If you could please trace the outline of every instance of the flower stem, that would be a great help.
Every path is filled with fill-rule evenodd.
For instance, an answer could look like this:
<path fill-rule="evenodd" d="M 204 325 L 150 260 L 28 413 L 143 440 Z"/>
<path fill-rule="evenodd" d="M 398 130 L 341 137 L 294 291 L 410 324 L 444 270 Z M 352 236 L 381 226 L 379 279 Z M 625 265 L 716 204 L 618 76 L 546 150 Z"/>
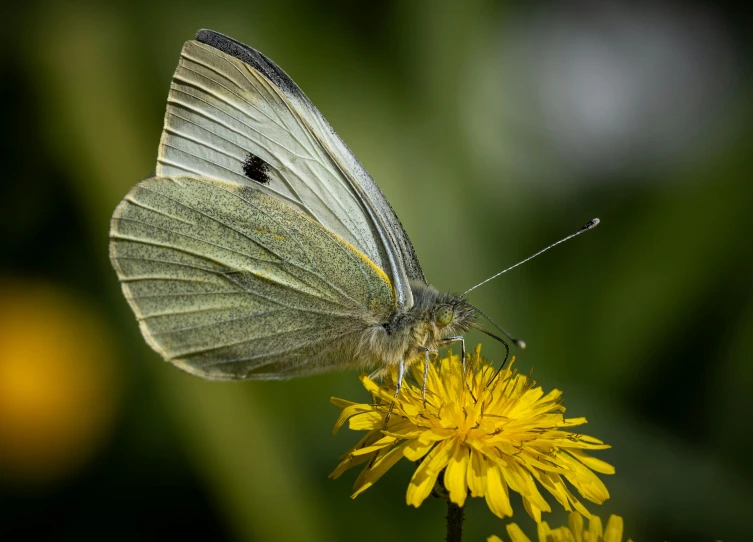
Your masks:
<path fill-rule="evenodd" d="M 446 542 L 462 542 L 462 532 L 464 517 L 464 509 L 447 498 L 447 531 Z"/>
<path fill-rule="evenodd" d="M 462 532 L 464 517 L 464 508 L 451 501 L 449 493 L 444 485 L 444 478 L 445 470 L 443 469 L 439 474 L 432 492 L 433 496 L 445 500 L 447 504 L 447 513 L 446 517 L 447 523 L 447 531 L 446 542 L 462 542 Z"/>

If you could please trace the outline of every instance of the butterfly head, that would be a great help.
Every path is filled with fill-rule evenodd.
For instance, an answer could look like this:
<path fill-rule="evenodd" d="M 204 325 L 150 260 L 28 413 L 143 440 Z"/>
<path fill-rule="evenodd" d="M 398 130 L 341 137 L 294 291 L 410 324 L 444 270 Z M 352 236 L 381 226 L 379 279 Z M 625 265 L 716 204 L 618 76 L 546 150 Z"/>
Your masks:
<path fill-rule="evenodd" d="M 433 313 L 433 321 L 435 326 L 444 332 L 454 333 L 467 330 L 470 324 L 475 318 L 475 312 L 473 307 L 463 299 L 453 298 L 440 303 L 435 306 Z"/>

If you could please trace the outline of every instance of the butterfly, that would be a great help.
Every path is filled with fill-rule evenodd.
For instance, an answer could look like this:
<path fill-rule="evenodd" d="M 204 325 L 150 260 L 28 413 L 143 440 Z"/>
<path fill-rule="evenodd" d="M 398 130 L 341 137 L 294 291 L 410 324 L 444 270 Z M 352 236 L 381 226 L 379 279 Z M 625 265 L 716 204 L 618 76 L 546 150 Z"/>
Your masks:
<path fill-rule="evenodd" d="M 114 210 L 110 232 L 110 258 L 147 343 L 168 362 L 190 373 L 211 380 L 284 379 L 350 367 L 376 368 L 379 375 L 398 367 L 397 395 L 407 366 L 420 359 L 428 365 L 431 353 L 451 342 L 460 342 L 465 361 L 464 333 L 473 326 L 500 340 L 474 323 L 479 311 L 460 296 L 441 292 L 427 283 L 416 253 L 395 212 L 372 178 L 302 91 L 277 65 L 256 50 L 211 30 L 202 30 L 184 45 L 170 88 L 155 175 L 137 184 Z"/>

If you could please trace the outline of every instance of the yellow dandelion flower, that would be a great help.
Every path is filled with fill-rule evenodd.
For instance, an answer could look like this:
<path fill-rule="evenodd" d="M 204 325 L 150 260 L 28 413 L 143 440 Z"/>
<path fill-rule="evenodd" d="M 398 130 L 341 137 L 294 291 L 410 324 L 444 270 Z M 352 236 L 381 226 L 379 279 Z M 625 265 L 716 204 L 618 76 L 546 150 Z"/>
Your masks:
<path fill-rule="evenodd" d="M 429 366 L 425 405 L 422 396 L 422 385 L 406 381 L 398 397 L 394 398 L 396 370 L 380 385 L 361 375 L 362 385 L 372 394 L 373 402 L 365 405 L 332 397 L 332 402 L 343 410 L 332 432 L 337 432 L 347 421 L 351 430 L 368 432 L 356 446 L 346 453 L 330 477 L 335 478 L 356 465 L 366 464 L 355 482 L 353 499 L 371 486 L 391 467 L 404 457 L 419 464 L 408 486 L 406 503 L 417 507 L 430 495 L 440 474 L 451 502 L 463 506 L 468 495 L 485 498 L 492 512 L 501 518 L 514 514 L 508 497 L 510 489 L 520 494 L 527 512 L 539 523 L 542 511 L 551 510 L 535 482 L 548 491 L 568 511 L 576 510 L 589 517 L 588 511 L 571 490 L 571 485 L 584 499 L 600 504 L 610 496 L 606 487 L 593 471 L 611 475 L 615 468 L 584 451 L 610 448 L 605 443 L 592 437 L 572 432 L 572 428 L 586 423 L 585 417 L 565 419 L 560 390 L 555 389 L 546 394 L 536 382 L 512 369 L 512 363 L 498 373 L 480 354 L 480 345 L 470 359 L 464 387 L 460 356 L 448 356 Z M 414 364 L 409 372 L 416 383 L 423 383 L 423 364 Z M 393 402 L 391 418 L 384 423 Z"/>
<path fill-rule="evenodd" d="M 623 520 L 620 516 L 612 515 L 607 522 L 606 529 L 602 529 L 602 523 L 599 517 L 592 515 L 589 521 L 588 529 L 585 528 L 584 518 L 576 512 L 569 514 L 568 525 L 551 530 L 545 521 L 538 524 L 538 542 L 623 542 Z M 506 526 L 511 542 L 532 542 L 514 522 Z M 486 542 L 503 542 L 498 536 L 490 536 Z M 626 542 L 632 542 L 629 538 Z"/>

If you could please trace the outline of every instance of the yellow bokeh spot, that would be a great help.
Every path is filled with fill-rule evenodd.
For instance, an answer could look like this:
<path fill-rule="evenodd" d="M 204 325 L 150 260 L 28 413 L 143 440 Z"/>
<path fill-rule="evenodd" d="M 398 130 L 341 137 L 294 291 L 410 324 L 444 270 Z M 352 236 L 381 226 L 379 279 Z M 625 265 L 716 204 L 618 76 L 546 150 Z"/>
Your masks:
<path fill-rule="evenodd" d="M 108 331 L 96 313 L 72 296 L 54 288 L 26 282 L 1 282 L 0 287 L 0 477 L 21 484 L 35 484 L 51 482 L 73 472 L 93 456 L 107 435 L 120 394 Z"/>

